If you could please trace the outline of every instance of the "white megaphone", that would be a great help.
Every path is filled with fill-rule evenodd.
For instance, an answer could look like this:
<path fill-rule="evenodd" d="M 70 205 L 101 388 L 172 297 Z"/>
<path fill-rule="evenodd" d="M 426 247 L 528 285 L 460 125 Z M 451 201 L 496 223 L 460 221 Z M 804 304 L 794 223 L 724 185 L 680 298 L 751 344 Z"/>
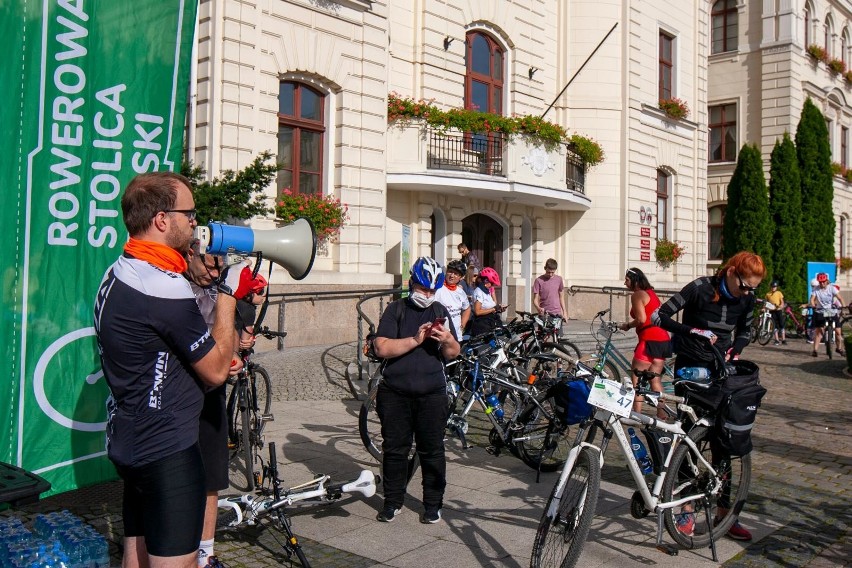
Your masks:
<path fill-rule="evenodd" d="M 295 280 L 302 280 L 310 272 L 316 255 L 317 242 L 315 228 L 308 219 L 300 218 L 290 224 L 273 230 L 257 230 L 247 227 L 232 226 L 219 223 L 211 223 L 207 226 L 198 226 L 195 230 L 195 236 L 199 241 L 199 253 L 204 254 L 222 255 L 231 254 L 248 254 L 261 252 L 263 257 L 284 267 Z"/>

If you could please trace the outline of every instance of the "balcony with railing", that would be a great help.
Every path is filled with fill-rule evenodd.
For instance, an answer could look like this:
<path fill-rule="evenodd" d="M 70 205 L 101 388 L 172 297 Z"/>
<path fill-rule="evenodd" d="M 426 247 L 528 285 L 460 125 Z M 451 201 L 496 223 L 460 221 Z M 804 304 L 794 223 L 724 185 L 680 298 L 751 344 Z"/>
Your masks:
<path fill-rule="evenodd" d="M 452 130 L 442 131 L 429 127 L 410 125 L 402 127 L 393 126 L 388 130 L 387 147 L 387 181 L 389 189 L 442 192 L 557 209 L 585 211 L 592 205 L 585 193 L 585 163 L 567 144 L 549 148 L 534 144 L 519 136 L 510 138 L 501 133 L 475 134 Z"/>

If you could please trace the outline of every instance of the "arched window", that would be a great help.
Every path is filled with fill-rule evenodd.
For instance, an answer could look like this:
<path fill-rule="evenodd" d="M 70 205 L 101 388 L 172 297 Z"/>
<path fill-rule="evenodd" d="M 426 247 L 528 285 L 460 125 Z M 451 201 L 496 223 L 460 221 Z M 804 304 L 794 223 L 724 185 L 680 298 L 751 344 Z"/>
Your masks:
<path fill-rule="evenodd" d="M 848 27 L 845 27 L 841 35 L 841 50 L 840 59 L 848 69 L 850 61 L 849 58 L 850 41 L 849 36 L 850 32 Z"/>
<path fill-rule="evenodd" d="M 832 36 L 833 28 L 831 19 L 827 17 L 824 27 L 824 47 L 828 58 L 831 59 L 833 55 L 832 44 L 831 40 Z"/>
<path fill-rule="evenodd" d="M 811 11 L 810 6 L 806 3 L 804 11 L 804 44 L 806 48 L 810 45 L 810 37 L 811 15 Z"/>
<path fill-rule="evenodd" d="M 671 194 L 671 175 L 662 169 L 657 169 L 657 239 L 669 238 L 668 216 L 669 218 L 668 209 L 669 197 Z"/>
<path fill-rule="evenodd" d="M 292 81 L 282 81 L 279 88 L 278 133 L 278 154 L 277 159 L 281 167 L 277 180 L 278 192 L 288 189 L 295 193 L 314 194 L 323 192 L 322 174 L 323 168 L 324 136 L 326 129 L 324 118 L 325 110 L 325 95 L 306 85 Z"/>
<path fill-rule="evenodd" d="M 843 258 L 847 257 L 846 238 L 846 217 L 842 215 L 839 219 L 838 228 L 839 226 L 839 257 Z"/>
<path fill-rule="evenodd" d="M 710 208 L 708 212 L 708 235 L 709 239 L 708 256 L 708 260 L 721 260 L 722 250 L 722 232 L 726 209 L 726 205 L 718 205 Z"/>
<path fill-rule="evenodd" d="M 467 33 L 466 43 L 465 108 L 503 115 L 504 64 L 505 58 L 503 49 L 495 40 L 485 33 L 477 31 Z"/>
<path fill-rule="evenodd" d="M 737 50 L 738 45 L 738 19 L 737 0 L 718 0 L 713 5 L 711 15 L 712 37 L 712 54 Z"/>
<path fill-rule="evenodd" d="M 467 33 L 466 43 L 465 108 L 499 115 L 503 115 L 504 72 L 505 60 L 504 49 L 491 37 L 479 30 Z M 493 133 L 467 133 L 465 137 L 466 150 L 478 153 L 480 162 L 480 172 L 490 175 L 502 171 L 503 137 Z"/>

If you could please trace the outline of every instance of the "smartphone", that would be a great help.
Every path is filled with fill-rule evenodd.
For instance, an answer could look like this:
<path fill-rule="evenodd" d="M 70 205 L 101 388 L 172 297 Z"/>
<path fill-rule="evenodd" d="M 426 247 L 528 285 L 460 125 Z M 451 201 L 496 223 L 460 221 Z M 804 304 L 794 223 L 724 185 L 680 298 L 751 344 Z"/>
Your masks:
<path fill-rule="evenodd" d="M 444 317 L 438 317 L 432 322 L 432 326 L 435 327 L 442 327 L 446 322 L 446 318 Z"/>

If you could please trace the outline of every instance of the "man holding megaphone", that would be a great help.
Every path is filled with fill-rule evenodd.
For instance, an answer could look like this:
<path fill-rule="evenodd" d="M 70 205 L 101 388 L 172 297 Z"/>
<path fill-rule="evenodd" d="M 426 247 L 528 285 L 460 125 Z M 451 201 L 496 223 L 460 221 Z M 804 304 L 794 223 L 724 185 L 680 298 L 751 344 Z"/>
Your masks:
<path fill-rule="evenodd" d="M 196 213 L 189 180 L 175 173 L 158 172 L 139 175 L 129 183 L 122 198 L 123 219 L 130 237 L 121 257 L 107 270 L 95 300 L 94 319 L 103 372 L 111 393 L 108 400 L 107 453 L 124 482 L 123 513 L 125 535 L 123 567 L 130 568 L 141 566 L 191 568 L 195 566 L 205 504 L 204 468 L 198 445 L 198 426 L 205 388 L 222 385 L 228 376 L 234 354 L 234 318 L 237 300 L 249 293 L 253 284 L 252 272 L 244 262 L 229 268 L 220 284 L 212 331 L 205 322 L 188 282 L 182 275 L 188 266 L 184 257 L 193 240 Z"/>

